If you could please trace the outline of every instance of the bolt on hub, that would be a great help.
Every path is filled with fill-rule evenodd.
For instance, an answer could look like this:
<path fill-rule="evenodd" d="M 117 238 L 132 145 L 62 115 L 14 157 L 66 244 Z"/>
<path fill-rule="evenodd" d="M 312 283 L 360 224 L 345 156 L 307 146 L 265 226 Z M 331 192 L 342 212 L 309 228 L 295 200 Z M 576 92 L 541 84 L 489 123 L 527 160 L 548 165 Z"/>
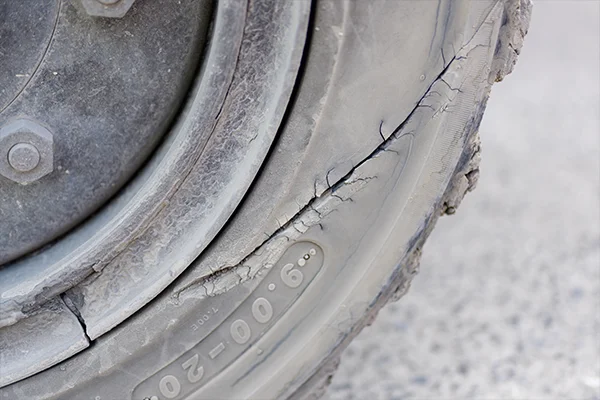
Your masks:
<path fill-rule="evenodd" d="M 11 122 L 0 128 L 0 175 L 16 183 L 25 184 L 36 181 L 53 171 L 53 136 L 50 131 L 36 122 L 24 119 L 20 119 Z"/>

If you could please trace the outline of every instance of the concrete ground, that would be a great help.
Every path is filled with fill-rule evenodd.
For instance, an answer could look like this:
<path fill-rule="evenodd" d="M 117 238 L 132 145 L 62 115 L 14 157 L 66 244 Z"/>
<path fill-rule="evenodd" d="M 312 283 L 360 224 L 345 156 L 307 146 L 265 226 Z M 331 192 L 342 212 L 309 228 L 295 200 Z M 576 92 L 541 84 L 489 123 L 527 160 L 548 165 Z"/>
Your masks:
<path fill-rule="evenodd" d="M 420 270 L 407 297 L 383 309 L 373 326 L 366 328 L 345 352 L 327 396 L 332 400 L 423 399 L 600 399 L 600 58 L 600 2 L 596 1 L 536 1 L 530 31 L 515 72 L 495 86 L 480 130 L 484 147 L 478 190 L 468 195 L 455 216 L 442 218 L 425 248 Z"/>

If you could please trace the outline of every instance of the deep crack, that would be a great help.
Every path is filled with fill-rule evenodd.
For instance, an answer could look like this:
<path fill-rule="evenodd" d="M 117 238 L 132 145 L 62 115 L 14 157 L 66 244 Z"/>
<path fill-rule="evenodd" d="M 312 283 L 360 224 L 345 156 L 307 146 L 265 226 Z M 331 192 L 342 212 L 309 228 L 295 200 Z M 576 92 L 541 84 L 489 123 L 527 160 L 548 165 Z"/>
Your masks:
<path fill-rule="evenodd" d="M 388 146 L 394 141 L 405 135 L 413 134 L 412 131 L 399 136 L 399 134 L 419 108 L 425 106 L 431 108 L 431 106 L 421 104 L 430 92 L 434 84 L 439 81 L 448 70 L 451 65 L 458 57 L 454 56 L 427 88 L 418 102 L 403 121 L 394 129 L 388 138 L 383 140 L 370 154 L 353 167 L 341 178 L 332 184 L 329 181 L 329 175 L 335 168 L 331 168 L 326 174 L 326 180 L 328 187 L 321 195 L 316 195 L 316 185 L 313 197 L 301 208 L 283 224 L 277 219 L 279 227 L 268 237 L 259 244 L 234 266 L 225 266 L 217 268 L 216 272 L 195 279 L 173 292 L 172 296 L 177 299 L 184 292 L 189 289 L 198 285 L 203 285 L 208 282 L 212 282 L 226 273 L 245 264 L 256 252 L 268 242 L 290 227 L 292 227 L 300 232 L 294 225 L 297 221 L 299 217 L 309 211 L 313 211 L 318 214 L 319 220 L 323 218 L 323 214 L 314 207 L 314 203 L 319 199 L 328 196 L 336 197 L 344 202 L 353 200 L 349 198 L 343 199 L 334 192 L 345 185 L 355 183 L 359 181 L 368 181 L 368 178 L 357 179 L 352 181 L 348 181 L 358 168 L 382 152 L 388 151 Z M 214 274 L 218 274 L 217 278 Z M 379 127 L 380 130 L 382 122 Z"/>

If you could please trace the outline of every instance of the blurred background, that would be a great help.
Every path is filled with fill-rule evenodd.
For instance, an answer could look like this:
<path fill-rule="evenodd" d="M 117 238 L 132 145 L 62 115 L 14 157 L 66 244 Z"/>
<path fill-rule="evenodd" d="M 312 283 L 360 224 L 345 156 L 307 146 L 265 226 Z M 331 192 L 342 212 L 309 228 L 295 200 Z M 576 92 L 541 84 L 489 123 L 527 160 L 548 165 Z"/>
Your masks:
<path fill-rule="evenodd" d="M 536 0 L 529 33 L 514 72 L 494 87 L 480 131 L 483 151 L 479 187 L 466 197 L 455 216 L 440 219 L 424 250 L 421 267 L 407 296 L 383 309 L 373 325 L 364 329 L 346 351 L 327 395 L 330 400 L 473 399 L 600 399 L 600 35 L 600 1 L 572 0 L 562 1 Z"/>

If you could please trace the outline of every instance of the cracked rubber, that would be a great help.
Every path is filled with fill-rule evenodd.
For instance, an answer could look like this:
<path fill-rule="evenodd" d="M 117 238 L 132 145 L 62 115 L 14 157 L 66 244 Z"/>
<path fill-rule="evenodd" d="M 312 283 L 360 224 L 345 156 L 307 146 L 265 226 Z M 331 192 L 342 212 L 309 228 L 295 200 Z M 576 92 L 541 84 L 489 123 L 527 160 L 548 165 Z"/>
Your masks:
<path fill-rule="evenodd" d="M 344 348 L 388 301 L 402 298 L 418 270 L 422 247 L 439 216 L 455 212 L 465 194 L 474 189 L 478 179 L 480 152 L 478 129 L 493 82 L 502 80 L 513 68 L 527 30 L 531 6 L 528 0 L 411 2 L 387 1 L 361 2 L 326 0 L 312 3 L 309 33 L 293 95 L 273 146 L 252 185 L 232 217 L 201 255 L 160 294 L 129 316 L 112 313 L 121 319 L 105 323 L 95 310 L 102 308 L 113 281 L 128 270 L 117 264 L 110 273 L 101 272 L 48 302 L 38 313 L 27 317 L 47 321 L 46 313 L 62 314 L 65 326 L 74 325 L 72 345 L 60 350 L 64 361 L 52 360 L 43 371 L 23 379 L 9 378 L 10 384 L 0 389 L 0 399 L 126 399 L 149 400 L 180 399 L 317 399 L 325 392 Z M 11 346 L 0 330 L 0 347 Z M 24 325 L 8 326 L 16 332 Z"/>

